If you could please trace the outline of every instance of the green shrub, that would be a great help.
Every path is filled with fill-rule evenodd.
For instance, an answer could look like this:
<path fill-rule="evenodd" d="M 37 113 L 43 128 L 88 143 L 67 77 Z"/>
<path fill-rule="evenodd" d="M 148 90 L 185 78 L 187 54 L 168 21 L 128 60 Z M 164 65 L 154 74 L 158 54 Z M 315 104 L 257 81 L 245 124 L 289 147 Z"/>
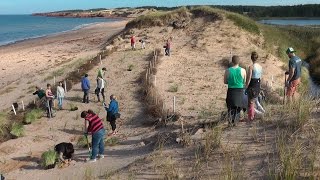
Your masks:
<path fill-rule="evenodd" d="M 34 109 L 29 112 L 27 113 L 26 114 L 24 118 L 24 123 L 29 124 L 30 124 L 36 121 L 36 120 L 41 118 L 43 114 L 43 111 L 40 109 Z"/>
<path fill-rule="evenodd" d="M 42 161 L 41 165 L 46 168 L 53 168 L 55 165 L 57 158 L 57 153 L 53 150 L 49 150 L 45 152 L 44 152 L 41 157 L 42 157 Z"/>
<path fill-rule="evenodd" d="M 227 13 L 227 18 L 234 22 L 236 26 L 237 26 L 245 30 L 254 34 L 260 34 L 260 30 L 258 26 L 255 21 L 247 17 L 237 14 L 233 13 L 229 13 L 228 15 Z"/>
<path fill-rule="evenodd" d="M 11 127 L 11 129 L 10 134 L 17 138 L 18 137 L 22 137 L 24 134 L 24 128 L 23 124 L 14 122 Z"/>

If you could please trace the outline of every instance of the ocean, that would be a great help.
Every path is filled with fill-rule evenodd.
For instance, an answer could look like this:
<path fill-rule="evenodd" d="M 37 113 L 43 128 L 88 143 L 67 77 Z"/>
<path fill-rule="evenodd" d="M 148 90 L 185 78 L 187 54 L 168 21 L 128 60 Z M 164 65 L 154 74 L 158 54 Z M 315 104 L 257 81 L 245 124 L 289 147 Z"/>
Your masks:
<path fill-rule="evenodd" d="M 27 15 L 0 15 L 0 46 L 28 39 L 46 36 L 49 35 L 56 34 L 68 31 L 75 30 L 88 25 L 96 23 L 105 22 L 109 22 L 118 21 L 118 19 L 94 18 L 77 18 L 47 17 Z"/>
<path fill-rule="evenodd" d="M 258 22 L 265 24 L 282 25 L 290 25 L 303 26 L 307 26 L 320 25 L 320 20 L 318 19 L 287 19 L 289 20 L 283 19 L 272 19 L 268 20 L 262 20 Z"/>

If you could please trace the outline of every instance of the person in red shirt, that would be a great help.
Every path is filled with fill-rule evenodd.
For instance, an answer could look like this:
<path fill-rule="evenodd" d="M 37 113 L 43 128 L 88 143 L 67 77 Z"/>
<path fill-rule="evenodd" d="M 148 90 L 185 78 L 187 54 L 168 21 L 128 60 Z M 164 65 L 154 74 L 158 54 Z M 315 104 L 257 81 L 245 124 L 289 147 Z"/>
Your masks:
<path fill-rule="evenodd" d="M 131 39 L 131 44 L 132 50 L 135 50 L 135 45 L 136 43 L 135 36 L 132 36 Z"/>
<path fill-rule="evenodd" d="M 103 124 L 102 119 L 98 117 L 99 116 L 92 111 L 93 110 L 89 110 L 87 111 L 83 111 L 81 114 L 81 118 L 84 118 L 85 120 L 85 135 L 90 134 L 92 135 L 92 153 L 89 162 L 96 162 L 96 157 L 98 156 L 99 160 L 100 159 L 104 158 L 104 144 L 105 130 Z"/>

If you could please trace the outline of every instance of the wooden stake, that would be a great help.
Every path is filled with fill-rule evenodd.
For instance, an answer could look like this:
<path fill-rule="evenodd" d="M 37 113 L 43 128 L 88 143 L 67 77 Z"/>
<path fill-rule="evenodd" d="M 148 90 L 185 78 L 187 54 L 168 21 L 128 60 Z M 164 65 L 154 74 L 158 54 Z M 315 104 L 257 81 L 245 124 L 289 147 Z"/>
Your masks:
<path fill-rule="evenodd" d="M 56 82 L 56 77 L 54 75 L 53 84 L 54 86 Z"/>
<path fill-rule="evenodd" d="M 64 82 L 65 94 L 67 91 L 67 84 L 65 79 Z"/>
<path fill-rule="evenodd" d="M 102 60 L 101 55 L 99 55 L 100 63 L 101 66 L 102 64 Z"/>
<path fill-rule="evenodd" d="M 156 88 L 156 75 L 154 75 L 154 85 Z"/>
<path fill-rule="evenodd" d="M 36 104 L 36 100 L 34 98 L 33 103 Z"/>
<path fill-rule="evenodd" d="M 12 103 L 12 107 L 15 115 L 17 115 L 14 105 Z"/>
<path fill-rule="evenodd" d="M 174 95 L 173 100 L 173 112 L 175 115 L 176 109 L 176 97 Z"/>
<path fill-rule="evenodd" d="M 22 108 L 24 112 L 25 110 L 25 108 L 23 100 L 22 101 Z"/>

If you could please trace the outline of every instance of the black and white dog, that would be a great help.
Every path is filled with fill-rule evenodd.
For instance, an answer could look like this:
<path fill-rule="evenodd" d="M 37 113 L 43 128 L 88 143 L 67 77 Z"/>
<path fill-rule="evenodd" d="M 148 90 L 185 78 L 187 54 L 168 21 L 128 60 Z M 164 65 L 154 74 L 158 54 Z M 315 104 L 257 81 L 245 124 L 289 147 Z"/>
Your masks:
<path fill-rule="evenodd" d="M 55 147 L 55 150 L 59 156 L 60 161 L 64 162 L 66 161 L 70 161 L 73 156 L 74 152 L 74 148 L 72 144 L 73 143 L 69 143 L 63 142 L 59 144 L 58 143 Z"/>

